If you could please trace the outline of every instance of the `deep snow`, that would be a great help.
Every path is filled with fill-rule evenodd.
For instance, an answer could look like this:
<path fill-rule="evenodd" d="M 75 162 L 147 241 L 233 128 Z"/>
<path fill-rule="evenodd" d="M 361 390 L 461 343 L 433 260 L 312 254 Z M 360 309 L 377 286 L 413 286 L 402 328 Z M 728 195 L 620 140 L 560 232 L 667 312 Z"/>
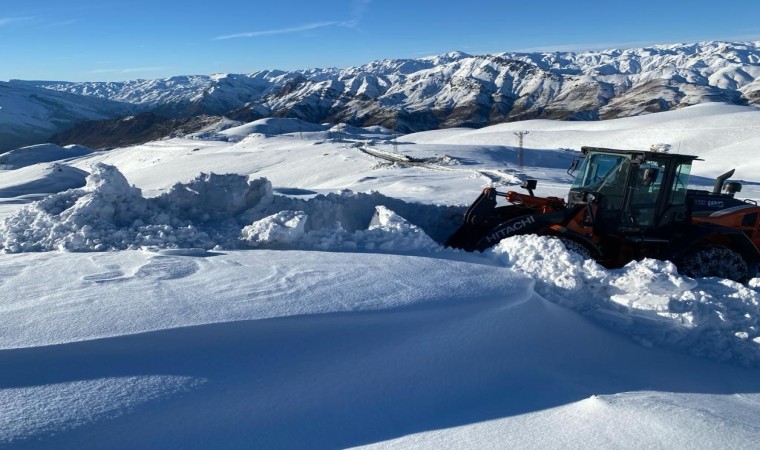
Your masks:
<path fill-rule="evenodd" d="M 695 165 L 695 186 L 709 186 L 716 166 L 736 165 L 745 185 L 742 197 L 760 198 L 759 184 L 745 168 L 757 140 L 751 127 L 760 117 L 758 109 L 707 105 L 668 113 L 600 123 L 521 122 L 478 130 L 456 129 L 394 137 L 378 129 L 304 130 L 297 122 L 280 121 L 274 136 L 265 121 L 246 126 L 227 122 L 203 134 L 0 171 L 0 248 L 0 366 L 14 368 L 0 373 L 0 446 L 12 448 L 133 448 L 348 447 L 369 444 L 398 447 L 655 447 L 680 448 L 751 447 L 760 437 L 756 419 L 760 406 L 759 278 L 745 286 L 723 280 L 682 278 L 670 262 L 645 260 L 611 271 L 566 251 L 559 242 L 531 236 L 514 237 L 479 255 L 439 247 L 484 183 L 507 189 L 523 177 L 539 178 L 539 195 L 564 195 L 570 179 L 564 172 L 579 144 L 642 147 L 681 140 L 704 151 L 705 162 Z M 530 128 L 525 170 L 518 169 L 513 130 Z M 705 124 L 711 124 L 712 151 L 701 148 Z"/>

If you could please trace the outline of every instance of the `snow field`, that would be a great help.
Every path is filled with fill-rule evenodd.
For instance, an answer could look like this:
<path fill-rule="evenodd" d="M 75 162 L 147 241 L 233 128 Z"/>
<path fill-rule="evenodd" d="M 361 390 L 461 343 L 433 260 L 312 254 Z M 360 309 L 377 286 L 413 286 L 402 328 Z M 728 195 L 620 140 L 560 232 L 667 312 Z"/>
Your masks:
<path fill-rule="evenodd" d="M 760 388 L 755 372 L 636 344 L 534 294 L 532 278 L 506 268 L 415 256 L 260 250 L 189 256 L 137 251 L 98 253 L 47 253 L 6 255 L 1 264 L 10 298 L 3 302 L 2 314 L 13 327 L 4 329 L 0 364 L 16 369 L 0 373 L 0 400 L 11 408 L 0 410 L 0 442 L 12 448 L 40 447 L 74 448 L 85 442 L 100 443 L 110 448 L 211 446 L 218 448 L 352 447 L 407 436 L 424 440 L 411 445 L 435 446 L 436 438 L 460 445 L 490 446 L 497 442 L 529 447 L 531 442 L 562 442 L 575 448 L 591 442 L 605 446 L 620 443 L 684 448 L 697 442 L 718 445 L 745 444 L 760 436 L 760 431 L 745 421 Z M 56 288 L 34 282 L 40 272 L 51 274 Z M 706 430 L 705 422 L 723 424 L 719 432 Z M 642 432 L 640 428 L 665 427 L 662 433 Z"/>
<path fill-rule="evenodd" d="M 202 174 L 189 183 L 176 183 L 169 192 L 147 200 L 114 166 L 97 163 L 83 188 L 68 190 L 32 204 L 0 222 L 0 248 L 7 252 L 64 250 L 77 251 L 134 250 L 144 248 L 226 250 L 245 248 L 298 249 L 329 251 L 361 251 L 412 254 L 459 253 L 443 249 L 439 243 L 456 228 L 454 219 L 447 226 L 444 217 L 459 218 L 463 210 L 430 205 L 410 204 L 375 193 L 364 194 L 347 191 L 306 200 L 274 195 L 270 181 L 235 175 Z M 540 296 L 587 314 L 646 345 L 658 345 L 717 360 L 752 366 L 760 366 L 760 297 L 755 290 L 727 281 L 696 281 L 679 276 L 672 263 L 650 260 L 634 262 L 619 271 L 608 271 L 565 250 L 561 242 L 532 235 L 509 238 L 487 252 L 501 265 L 514 268 L 535 278 Z M 414 224 L 392 210 L 389 205 L 409 216 Z"/>
<path fill-rule="evenodd" d="M 495 303 L 505 277 L 514 280 L 512 301 L 519 303 L 530 296 L 528 280 L 503 269 L 485 272 L 470 264 L 406 256 L 299 252 L 235 252 L 202 258 L 129 251 L 105 253 L 39 253 L 33 262 L 23 253 L 3 260 L 7 283 L 3 288 L 14 295 L 4 300 L 2 314 L 19 327 L 3 329 L 3 342 L 11 349 L 0 352 L 3 366 L 12 366 L 16 370 L 0 374 L 0 399 L 12 408 L 0 411 L 0 443 L 21 446 L 33 442 L 43 446 L 70 447 L 79 442 L 101 442 L 108 435 L 108 447 L 209 445 L 232 449 L 247 441 L 264 447 L 294 445 L 343 446 L 364 441 L 369 436 L 385 437 L 396 420 L 410 420 L 415 412 L 428 414 L 439 408 L 444 390 L 456 380 L 448 347 L 457 337 L 446 338 L 451 317 L 471 316 Z M 420 390 L 415 380 L 444 368 L 434 385 Z M 53 275 L 56 289 L 33 282 L 40 270 Z M 75 401 L 80 405 L 61 417 L 51 417 L 64 404 Z M 414 367 L 414 361 L 423 356 L 437 367 Z M 470 318 L 458 335 L 464 335 L 478 324 Z M 227 429 L 224 441 L 206 430 Z M 333 414 L 319 414 L 326 403 L 337 407 Z M 404 355 L 397 354 L 411 342 L 420 343 Z M 309 418 L 296 433 L 289 424 Z M 346 423 L 353 425 L 353 434 L 345 434 Z M 455 278 L 453 274 L 467 276 L 465 284 Z M 399 365 L 391 364 L 397 358 L 407 361 Z M 481 369 L 470 366 L 471 377 Z M 190 406 L 201 401 L 203 409 Z M 391 407 L 390 415 L 380 411 Z"/>
<path fill-rule="evenodd" d="M 754 109 L 708 105 L 602 124 L 521 122 L 542 145 L 526 149 L 527 166 L 517 169 L 512 123 L 476 131 L 450 130 L 400 138 L 397 144 L 370 136 L 383 130 L 339 130 L 347 135 L 335 142 L 322 132 L 283 131 L 294 123 L 263 121 L 250 127 L 279 126 L 280 136 L 260 129 L 251 135 L 230 120 L 197 136 L 84 155 L 64 162 L 44 161 L 0 173 L 0 367 L 14 368 L 0 374 L 0 448 L 242 448 L 343 448 L 366 445 L 399 448 L 590 448 L 752 448 L 760 438 L 756 420 L 760 404 L 757 370 L 760 353 L 758 278 L 744 286 L 724 280 L 683 278 L 668 261 L 644 260 L 610 271 L 566 251 L 559 241 L 531 236 L 510 237 L 488 252 L 472 254 L 439 247 L 485 184 L 510 189 L 521 178 L 539 178 L 538 195 L 565 195 L 569 179 L 564 170 L 575 153 L 563 148 L 609 139 L 606 145 L 641 128 L 660 126 L 655 144 L 712 124 L 711 138 L 717 150 L 702 163 L 711 170 L 718 163 L 739 168 L 752 157 L 751 128 L 734 135 L 758 115 Z M 420 165 L 393 163 L 360 151 L 368 147 L 387 155 L 427 162 Z M 742 198 L 760 198 L 757 184 L 747 173 Z M 618 128 L 602 140 L 593 127 Z M 540 129 L 573 128 L 542 137 Z M 711 179 L 695 177 L 698 186 L 711 186 Z"/>

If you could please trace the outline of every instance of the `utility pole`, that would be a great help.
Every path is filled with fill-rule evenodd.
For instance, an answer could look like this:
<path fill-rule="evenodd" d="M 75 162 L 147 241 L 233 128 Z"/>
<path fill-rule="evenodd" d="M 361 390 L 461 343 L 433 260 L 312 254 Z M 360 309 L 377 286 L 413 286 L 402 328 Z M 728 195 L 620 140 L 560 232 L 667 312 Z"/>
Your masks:
<path fill-rule="evenodd" d="M 512 133 L 517 136 L 518 136 L 519 144 L 518 163 L 518 167 L 521 172 L 524 168 L 524 152 L 523 143 L 525 135 L 529 134 L 529 131 L 520 131 Z"/>
<path fill-rule="evenodd" d="M 398 149 L 397 138 L 398 137 L 397 130 L 397 126 L 399 118 L 399 114 L 397 110 L 396 115 L 396 117 L 393 123 L 393 128 L 392 141 L 393 149 L 394 153 L 396 153 Z"/>

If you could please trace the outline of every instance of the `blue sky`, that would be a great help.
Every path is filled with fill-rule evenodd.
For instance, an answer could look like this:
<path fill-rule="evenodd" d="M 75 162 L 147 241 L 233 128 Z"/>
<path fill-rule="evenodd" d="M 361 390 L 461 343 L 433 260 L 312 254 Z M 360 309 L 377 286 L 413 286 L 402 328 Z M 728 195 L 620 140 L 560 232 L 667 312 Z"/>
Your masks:
<path fill-rule="evenodd" d="M 128 0 L 34 1 L 5 2 L 0 11 L 0 80 L 16 79 L 109 81 L 225 72 L 246 73 L 264 69 L 296 69 L 318 67 L 349 67 L 384 58 L 415 58 L 457 50 L 477 54 L 511 51 L 578 50 L 631 47 L 708 40 L 760 40 L 760 0 L 692 1 L 687 2 L 638 0 L 632 2 L 572 0 L 553 1 L 347 0 L 194 1 Z"/>

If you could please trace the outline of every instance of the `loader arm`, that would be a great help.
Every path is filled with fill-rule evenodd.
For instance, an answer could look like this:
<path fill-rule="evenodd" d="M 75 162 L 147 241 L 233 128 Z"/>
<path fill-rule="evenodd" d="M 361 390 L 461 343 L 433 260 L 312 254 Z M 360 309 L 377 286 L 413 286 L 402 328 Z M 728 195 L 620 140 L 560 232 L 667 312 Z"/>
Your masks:
<path fill-rule="evenodd" d="M 491 235 L 493 231 L 498 229 L 504 224 L 520 217 L 542 214 L 563 210 L 565 206 L 564 201 L 556 197 L 538 197 L 512 191 L 500 192 L 493 188 L 489 187 L 484 189 L 464 214 L 463 224 L 448 238 L 444 245 L 448 247 L 463 249 L 467 251 L 484 250 L 482 241 L 484 237 Z M 497 206 L 497 197 L 503 197 L 507 200 L 508 204 L 504 206 Z"/>

